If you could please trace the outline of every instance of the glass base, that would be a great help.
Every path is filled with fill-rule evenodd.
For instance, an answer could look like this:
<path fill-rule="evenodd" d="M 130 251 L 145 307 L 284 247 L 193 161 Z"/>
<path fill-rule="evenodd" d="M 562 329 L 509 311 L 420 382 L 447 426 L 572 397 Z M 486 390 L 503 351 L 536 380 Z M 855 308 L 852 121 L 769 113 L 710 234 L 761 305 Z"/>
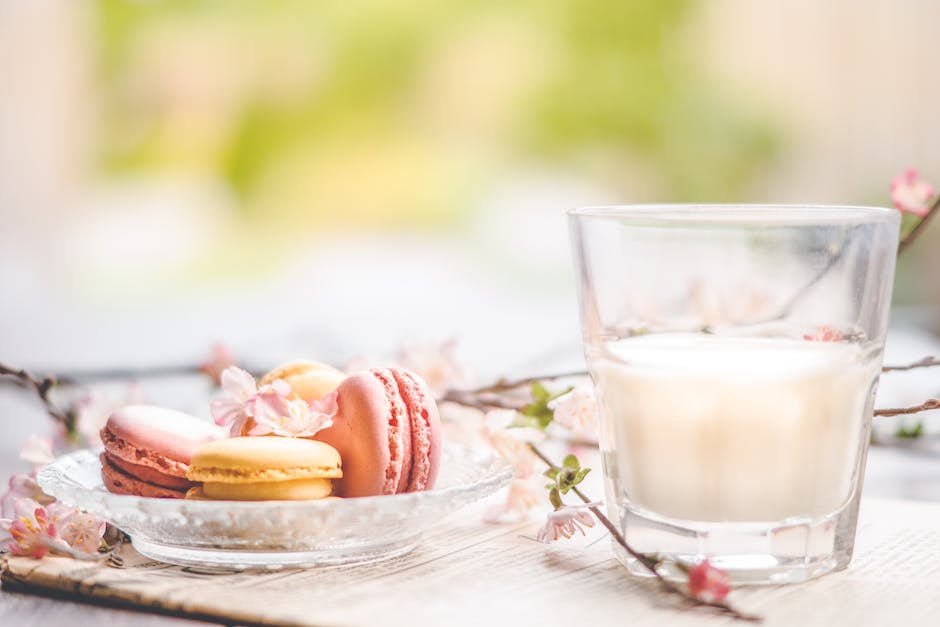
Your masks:
<path fill-rule="evenodd" d="M 704 523 L 674 520 L 624 507 L 621 519 L 621 528 L 632 547 L 642 553 L 659 555 L 669 562 L 682 562 L 691 566 L 706 558 L 715 566 L 727 572 L 732 585 L 770 585 L 803 582 L 819 576 L 846 568 L 851 560 L 854 544 L 858 496 L 836 513 L 813 519 L 790 519 L 775 523 L 742 523 L 720 522 Z M 613 541 L 614 556 L 635 575 L 652 577 L 651 573 Z M 660 572 L 668 578 L 680 582 L 686 580 L 686 574 L 674 565 L 664 565 Z"/>
<path fill-rule="evenodd" d="M 278 570 L 286 568 L 306 568 L 365 564 L 394 558 L 411 552 L 417 545 L 420 534 L 382 544 L 372 544 L 367 547 L 302 551 L 298 550 L 244 550 L 172 545 L 163 543 L 137 535 L 132 537 L 132 545 L 141 554 L 152 559 L 181 566 L 231 570 Z"/>

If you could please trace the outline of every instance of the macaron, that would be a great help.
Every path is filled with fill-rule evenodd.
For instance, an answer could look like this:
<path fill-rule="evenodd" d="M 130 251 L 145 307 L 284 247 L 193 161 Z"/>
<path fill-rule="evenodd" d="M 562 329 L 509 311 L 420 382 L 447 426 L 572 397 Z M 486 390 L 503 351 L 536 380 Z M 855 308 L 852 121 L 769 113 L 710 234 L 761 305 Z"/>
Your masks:
<path fill-rule="evenodd" d="M 331 426 L 315 434 L 313 438 L 333 446 L 343 459 L 343 478 L 335 483 L 336 494 L 346 497 L 355 497 L 393 494 L 432 489 L 435 483 L 441 460 L 441 427 L 437 406 L 425 382 L 416 374 L 403 369 L 391 368 L 360 372 L 347 377 L 337 388 L 338 409 Z"/>
<path fill-rule="evenodd" d="M 261 386 L 272 383 L 279 378 L 290 384 L 291 391 L 307 401 L 318 400 L 336 389 L 347 375 L 333 367 L 323 363 L 306 360 L 295 360 L 282 365 L 275 368 L 263 376 L 259 382 Z"/>
<path fill-rule="evenodd" d="M 342 477 L 340 456 L 334 448 L 324 443 L 306 439 L 274 436 L 246 436 L 215 441 L 202 446 L 195 452 L 187 476 L 189 480 L 202 482 L 202 486 L 189 491 L 187 498 L 222 500 L 309 500 L 326 498 L 332 494 L 332 480 Z"/>
<path fill-rule="evenodd" d="M 183 498 L 187 489 L 194 485 L 185 477 L 193 454 L 199 446 L 224 436 L 224 431 L 209 422 L 182 412 L 155 406 L 135 405 L 125 407 L 113 413 L 100 433 L 105 450 L 100 457 L 102 465 L 102 479 L 107 489 L 113 493 L 162 498 Z"/>

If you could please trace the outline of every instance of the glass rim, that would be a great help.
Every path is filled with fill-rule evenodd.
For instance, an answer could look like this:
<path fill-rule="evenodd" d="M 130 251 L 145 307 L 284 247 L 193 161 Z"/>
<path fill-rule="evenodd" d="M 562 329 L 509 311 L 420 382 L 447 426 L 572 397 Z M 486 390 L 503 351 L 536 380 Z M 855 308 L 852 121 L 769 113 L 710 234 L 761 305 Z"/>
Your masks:
<path fill-rule="evenodd" d="M 602 205 L 577 207 L 566 211 L 569 218 L 613 219 L 629 223 L 648 224 L 710 224 L 787 226 L 806 224 L 856 224 L 886 222 L 900 219 L 900 212 L 895 208 L 858 205 L 842 205 L 791 203 L 650 203 L 642 204 Z"/>

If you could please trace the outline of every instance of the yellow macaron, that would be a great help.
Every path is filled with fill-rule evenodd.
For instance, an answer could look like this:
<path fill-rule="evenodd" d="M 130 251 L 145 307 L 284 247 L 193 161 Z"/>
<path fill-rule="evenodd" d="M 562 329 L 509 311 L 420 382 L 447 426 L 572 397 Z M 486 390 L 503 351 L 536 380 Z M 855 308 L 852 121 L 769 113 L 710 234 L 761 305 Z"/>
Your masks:
<path fill-rule="evenodd" d="M 270 436 L 224 438 L 199 447 L 193 455 L 187 477 L 192 481 L 202 482 L 201 488 L 192 488 L 186 498 L 203 498 L 219 500 L 310 500 L 328 497 L 332 492 L 331 479 L 342 477 L 340 456 L 334 448 L 324 443 L 306 439 Z"/>
<path fill-rule="evenodd" d="M 264 375 L 260 381 L 260 385 L 270 384 L 277 379 L 282 379 L 290 385 L 292 391 L 306 401 L 318 400 L 336 389 L 347 375 L 333 367 L 323 363 L 306 360 L 295 360 L 277 367 Z"/>

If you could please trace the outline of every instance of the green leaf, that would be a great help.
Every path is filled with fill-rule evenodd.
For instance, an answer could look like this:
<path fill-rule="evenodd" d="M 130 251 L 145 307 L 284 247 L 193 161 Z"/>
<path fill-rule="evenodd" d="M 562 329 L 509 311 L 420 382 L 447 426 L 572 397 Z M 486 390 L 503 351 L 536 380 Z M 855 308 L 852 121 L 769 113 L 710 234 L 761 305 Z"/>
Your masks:
<path fill-rule="evenodd" d="M 566 468 L 568 468 L 576 470 L 580 468 L 580 464 L 578 458 L 572 454 L 568 454 L 563 460 L 562 465 Z"/>
<path fill-rule="evenodd" d="M 541 423 L 539 419 L 524 414 L 525 408 L 516 413 L 512 423 L 509 424 L 507 428 L 530 428 L 541 429 Z"/>
<path fill-rule="evenodd" d="M 542 429 L 547 428 L 554 419 L 554 411 L 547 406 L 551 401 L 569 392 L 572 388 L 570 387 L 558 393 L 553 394 L 540 382 L 536 381 L 531 384 L 530 391 L 532 402 L 519 409 L 519 413 L 533 420 L 529 421 L 518 421 L 520 426 L 524 426 Z"/>
<path fill-rule="evenodd" d="M 531 417 L 533 421 L 532 427 L 542 429 L 546 428 L 553 421 L 553 412 L 547 406 L 547 400 L 537 400 L 519 410 L 522 415 Z"/>
<path fill-rule="evenodd" d="M 531 384 L 530 391 L 532 398 L 538 401 L 548 401 L 551 397 L 550 393 L 541 382 L 537 381 Z"/>
<path fill-rule="evenodd" d="M 916 439 L 922 437 L 924 434 L 924 424 L 920 420 L 917 424 L 911 427 L 899 426 L 895 432 L 895 437 L 909 439 Z"/>
<path fill-rule="evenodd" d="M 557 510 L 563 506 L 563 502 L 559 493 L 558 489 L 552 489 L 549 494 L 549 499 L 553 506 Z"/>
<path fill-rule="evenodd" d="M 549 402 L 561 397 L 570 392 L 574 389 L 574 386 L 570 386 L 550 396 L 548 400 Z"/>

